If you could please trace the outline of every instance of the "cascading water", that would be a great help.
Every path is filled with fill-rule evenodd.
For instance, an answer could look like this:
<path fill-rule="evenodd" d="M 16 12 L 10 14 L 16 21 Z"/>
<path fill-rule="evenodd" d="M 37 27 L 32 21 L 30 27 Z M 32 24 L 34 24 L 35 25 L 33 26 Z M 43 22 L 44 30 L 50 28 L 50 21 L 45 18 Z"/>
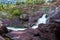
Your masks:
<path fill-rule="evenodd" d="M 34 29 L 38 28 L 38 25 L 42 23 L 45 24 L 46 24 L 47 18 L 46 19 L 46 14 L 45 14 L 40 18 L 39 18 L 36 24 L 37 25 L 32 26 L 32 29 Z"/>
<path fill-rule="evenodd" d="M 39 18 L 36 24 L 32 26 L 32 29 L 34 29 L 38 28 L 38 25 L 42 23 L 45 24 L 46 24 L 47 18 L 46 19 L 46 14 L 45 14 L 40 18 Z M 19 28 L 7 27 L 7 29 L 14 30 L 15 31 L 22 30 L 26 30 L 28 28 Z"/>

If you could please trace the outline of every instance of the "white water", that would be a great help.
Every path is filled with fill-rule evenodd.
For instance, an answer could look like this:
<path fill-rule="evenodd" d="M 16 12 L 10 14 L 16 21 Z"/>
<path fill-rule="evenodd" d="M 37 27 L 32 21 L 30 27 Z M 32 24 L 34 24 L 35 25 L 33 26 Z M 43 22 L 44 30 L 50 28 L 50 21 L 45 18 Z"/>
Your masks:
<path fill-rule="evenodd" d="M 39 18 L 36 24 L 37 25 L 32 26 L 32 29 L 34 29 L 38 28 L 38 25 L 42 23 L 45 24 L 46 24 L 47 18 L 46 19 L 46 14 L 45 14 L 40 18 Z"/>
<path fill-rule="evenodd" d="M 47 19 L 46 18 L 45 16 L 47 15 L 45 14 L 40 18 L 39 18 L 36 24 L 37 25 L 32 26 L 32 29 L 34 29 L 38 28 L 38 25 L 42 23 L 45 24 L 46 24 Z M 17 28 L 11 27 L 7 27 L 7 29 L 14 30 L 15 31 L 22 30 L 26 30 L 28 28 Z"/>
<path fill-rule="evenodd" d="M 28 28 L 17 28 L 11 27 L 7 27 L 7 29 L 15 31 L 22 30 L 26 30 Z"/>

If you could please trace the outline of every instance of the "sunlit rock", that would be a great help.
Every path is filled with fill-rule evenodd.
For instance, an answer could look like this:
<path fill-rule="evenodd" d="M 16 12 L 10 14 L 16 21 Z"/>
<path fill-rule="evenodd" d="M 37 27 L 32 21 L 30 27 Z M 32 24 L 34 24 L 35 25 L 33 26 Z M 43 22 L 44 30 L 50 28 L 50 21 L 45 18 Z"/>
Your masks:
<path fill-rule="evenodd" d="M 8 18 L 10 14 L 5 12 L 0 11 L 0 18 L 4 19 Z"/>

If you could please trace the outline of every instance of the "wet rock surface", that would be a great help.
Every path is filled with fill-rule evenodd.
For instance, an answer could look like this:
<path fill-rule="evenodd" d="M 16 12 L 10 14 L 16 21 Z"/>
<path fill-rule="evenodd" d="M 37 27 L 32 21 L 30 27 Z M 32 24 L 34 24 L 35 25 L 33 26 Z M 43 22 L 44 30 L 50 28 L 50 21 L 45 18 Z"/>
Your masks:
<path fill-rule="evenodd" d="M 38 28 L 35 29 L 29 28 L 23 31 L 12 31 L 6 34 L 5 36 L 6 36 L 12 39 L 13 40 L 55 40 L 55 31 L 56 25 L 54 24 L 40 24 L 39 23 Z M 3 38 L 4 38 L 4 37 L 3 36 Z"/>
<path fill-rule="evenodd" d="M 60 22 L 57 21 L 54 21 L 55 19 L 53 20 L 48 19 L 49 21 L 47 24 L 40 24 L 38 25 L 38 28 L 35 29 L 32 29 L 31 27 L 23 31 L 12 31 L 6 34 L 5 36 L 6 36 L 12 39 L 12 40 L 60 40 Z M 0 37 L 1 40 L 4 40 L 4 37 L 3 36 L 2 37 Z M 59 14 L 59 12 L 56 13 Z M 60 15 L 57 15 L 60 16 Z M 58 18 L 60 19 L 59 17 Z M 53 18 L 53 17 L 52 17 Z M 56 18 L 57 19 L 57 18 Z M 34 19 L 35 20 L 35 19 Z M 4 30 L 5 31 L 5 30 Z"/>
<path fill-rule="evenodd" d="M 51 28 L 56 26 L 54 26 L 50 24 L 48 25 L 42 24 L 41 23 L 37 29 L 34 29 L 30 28 L 23 31 L 13 31 L 7 34 L 8 36 L 14 40 L 55 40 L 54 28 L 53 29 Z M 50 31 L 53 30 L 52 32 Z"/>

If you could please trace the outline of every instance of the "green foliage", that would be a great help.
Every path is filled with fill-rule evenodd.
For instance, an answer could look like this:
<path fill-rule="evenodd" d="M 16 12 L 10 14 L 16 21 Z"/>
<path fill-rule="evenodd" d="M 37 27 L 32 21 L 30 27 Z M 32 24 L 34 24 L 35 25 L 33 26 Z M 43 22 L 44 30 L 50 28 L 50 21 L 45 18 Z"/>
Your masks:
<path fill-rule="evenodd" d="M 24 14 L 20 8 L 13 8 L 9 11 L 10 15 L 10 18 L 13 18 L 15 16 L 19 16 L 19 17 Z"/>
<path fill-rule="evenodd" d="M 44 4 L 45 2 L 45 0 L 35 0 L 34 4 Z"/>
<path fill-rule="evenodd" d="M 16 7 L 17 5 L 23 4 L 26 5 L 28 7 L 29 4 L 42 4 L 45 3 L 45 0 L 26 0 L 25 4 L 24 2 L 19 2 L 20 1 L 16 2 L 16 6 L 15 6 L 16 8 L 13 8 L 14 6 L 10 4 L 9 2 L 8 3 L 7 6 L 2 5 L 0 6 L 0 11 L 5 11 L 5 12 L 9 12 L 10 13 L 10 18 L 13 18 L 13 16 L 23 16 L 24 13 L 22 12 L 21 8 Z"/>
<path fill-rule="evenodd" d="M 28 6 L 30 4 L 34 4 L 34 0 L 26 0 L 25 5 Z"/>
<path fill-rule="evenodd" d="M 19 16 L 20 15 L 20 11 L 17 9 L 13 11 L 12 14 L 13 15 L 17 16 L 18 15 Z"/>
<path fill-rule="evenodd" d="M 3 5 L 0 5 L 0 10 L 1 12 L 4 8 Z"/>
<path fill-rule="evenodd" d="M 27 2 L 33 4 L 35 2 L 32 0 L 27 0 Z"/>
<path fill-rule="evenodd" d="M 16 2 L 16 5 L 20 5 L 22 3 L 20 2 Z"/>
<path fill-rule="evenodd" d="M 44 4 L 45 2 L 45 0 L 26 0 L 25 5 L 28 6 L 30 4 Z"/>
<path fill-rule="evenodd" d="M 22 2 L 19 0 L 17 0 L 16 5 L 20 5 L 25 3 L 26 2 Z"/>

